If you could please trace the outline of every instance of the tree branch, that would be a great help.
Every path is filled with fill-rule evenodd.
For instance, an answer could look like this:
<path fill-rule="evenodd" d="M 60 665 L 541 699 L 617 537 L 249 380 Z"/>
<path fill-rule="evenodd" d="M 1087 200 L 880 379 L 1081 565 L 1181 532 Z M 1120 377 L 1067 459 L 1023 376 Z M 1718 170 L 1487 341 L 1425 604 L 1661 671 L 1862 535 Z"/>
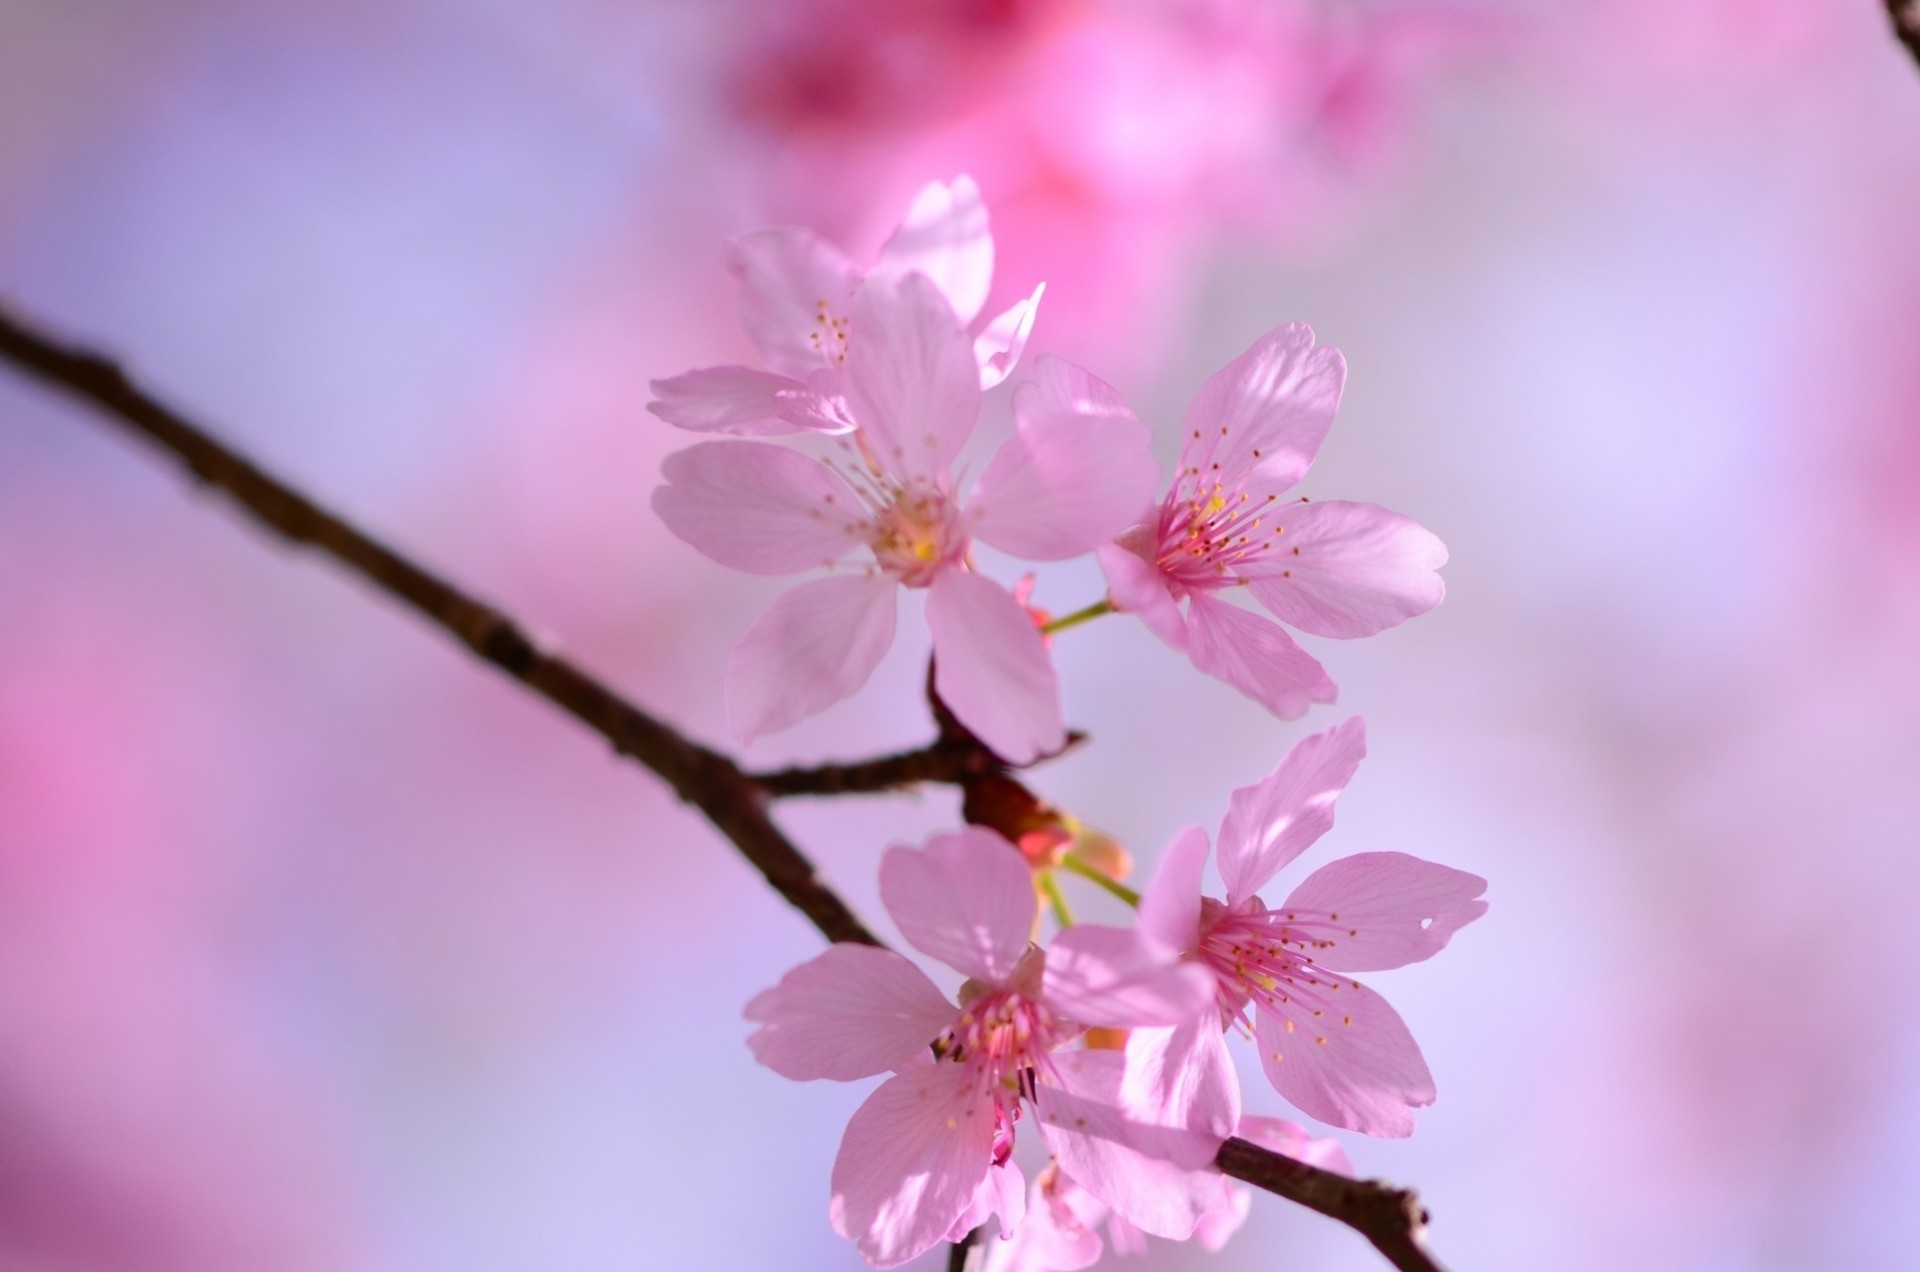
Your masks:
<path fill-rule="evenodd" d="M 1916 62 L 1920 65 L 1920 0 L 1886 0 L 1886 6 L 1896 37 Z"/>
<path fill-rule="evenodd" d="M 830 940 L 881 945 L 770 818 L 765 805 L 773 794 L 824 794 L 888 789 L 915 781 L 953 781 L 994 775 L 997 760 L 976 772 L 983 749 L 948 736 L 929 748 L 862 764 L 786 770 L 756 778 L 745 773 L 728 757 L 688 739 L 563 658 L 540 649 L 518 625 L 286 485 L 137 388 L 112 361 L 37 333 L 0 307 L 0 357 L 30 375 L 99 408 L 114 422 L 170 455 L 200 482 L 225 494 L 255 520 L 295 544 L 316 548 L 446 631 L 486 662 L 557 706 L 609 741 L 617 752 L 653 771 L 728 838 L 776 891 Z M 1427 1219 L 1413 1193 L 1324 1171 L 1235 1138 L 1224 1144 L 1216 1163 L 1224 1173 L 1344 1223 L 1363 1235 L 1402 1272 L 1441 1272 L 1419 1243 Z M 971 1235 L 951 1253 L 962 1267 L 979 1247 Z"/>

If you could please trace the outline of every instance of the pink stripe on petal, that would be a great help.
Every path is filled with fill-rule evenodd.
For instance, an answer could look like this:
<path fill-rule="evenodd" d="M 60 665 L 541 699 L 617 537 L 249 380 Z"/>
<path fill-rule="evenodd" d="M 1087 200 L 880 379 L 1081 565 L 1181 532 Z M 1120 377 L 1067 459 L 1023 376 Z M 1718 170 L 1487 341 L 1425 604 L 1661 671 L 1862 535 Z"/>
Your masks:
<path fill-rule="evenodd" d="M 971 347 L 946 300 L 923 275 L 910 274 L 898 280 L 870 276 L 855 298 L 854 319 L 858 334 L 846 368 L 846 392 L 851 413 L 878 464 L 894 476 L 940 480 L 976 425 L 981 403 L 979 372 Z"/>
<path fill-rule="evenodd" d="M 1316 703 L 1332 703 L 1337 690 L 1322 666 L 1295 643 L 1277 624 L 1200 591 L 1189 595 L 1186 650 L 1195 667 L 1235 687 L 1282 719 L 1296 718 Z"/>
<path fill-rule="evenodd" d="M 1306 1114 L 1326 1123 L 1371 1135 L 1400 1138 L 1413 1134 L 1415 1109 L 1431 1105 L 1436 1097 L 1433 1081 L 1419 1049 L 1400 1017 L 1376 992 L 1344 980 L 1337 992 L 1324 979 L 1320 987 L 1294 988 L 1289 1002 L 1256 1012 L 1255 1035 L 1264 1071 L 1278 1093 Z"/>
<path fill-rule="evenodd" d="M 1312 634 L 1341 638 L 1366 637 L 1433 609 L 1444 599 L 1445 585 L 1437 571 L 1447 561 L 1447 550 L 1438 538 L 1410 518 L 1366 502 L 1329 501 L 1294 505 L 1285 511 L 1286 534 L 1257 572 L 1248 569 L 1252 596 L 1284 622 Z"/>
<path fill-rule="evenodd" d="M 801 430 L 782 416 L 777 398 L 781 392 L 804 389 L 802 383 L 789 377 L 739 366 L 722 366 L 694 370 L 649 384 L 656 399 L 647 405 L 648 411 L 666 422 L 689 431 L 744 436 L 769 436 L 791 434 Z"/>
<path fill-rule="evenodd" d="M 1178 961 L 1179 948 L 1160 944 L 1135 930 L 1081 923 L 1060 933 L 1046 951 L 1042 998 L 1062 1018 L 1086 1025 L 1124 1028 L 1174 1025 L 1208 1012 L 1213 1002 L 1214 978 L 1198 966 Z"/>
<path fill-rule="evenodd" d="M 894 846 L 882 856 L 879 881 L 882 901 L 905 939 L 918 950 L 968 976 L 994 986 L 1005 986 L 1029 945 L 1037 904 L 1029 869 L 1016 848 L 994 832 L 968 826 L 956 832 L 932 837 L 922 849 Z"/>
<path fill-rule="evenodd" d="M 756 621 L 729 654 L 726 687 L 729 721 L 743 742 L 782 729 L 827 708 L 861 688 L 894 639 L 897 587 L 890 579 L 848 575 L 805 584 L 783 595 Z"/>
<path fill-rule="evenodd" d="M 1017 433 L 993 456 L 966 505 L 978 538 L 1014 556 L 1034 560 L 1056 560 L 1082 555 L 1128 528 L 1151 499 L 1158 475 L 1146 426 L 1130 418 L 1083 417 L 1021 410 L 1021 393 L 1015 393 Z"/>
<path fill-rule="evenodd" d="M 974 180 L 962 174 L 950 184 L 933 181 L 919 191 L 899 226 L 883 246 L 870 277 L 898 278 L 915 271 L 925 276 L 939 289 L 962 326 L 971 324 L 985 303 L 993 274 L 994 248 L 986 209 Z"/>
<path fill-rule="evenodd" d="M 1316 944 L 1311 958 L 1322 966 L 1348 972 L 1385 970 L 1424 960 L 1445 947 L 1454 932 L 1484 914 L 1488 907 L 1481 897 L 1487 885 L 1483 878 L 1395 851 L 1352 855 L 1319 868 L 1296 888 L 1281 909 L 1301 916 L 1295 928 Z"/>
<path fill-rule="evenodd" d="M 783 1076 L 797 1080 L 829 1079 L 844 1082 L 900 1068 L 923 1056 L 940 1032 L 952 1024 L 958 1013 L 920 969 L 898 953 L 864 946 L 839 944 L 789 972 L 777 985 L 755 997 L 744 1010 L 746 1018 L 761 1025 L 747 1040 L 757 1060 Z"/>
<path fill-rule="evenodd" d="M 1043 639 L 1025 609 L 1003 588 L 979 575 L 958 569 L 941 572 L 930 587 L 925 611 L 935 654 L 935 688 L 960 721 L 1002 759 L 1018 766 L 1060 749 L 1066 742 L 1059 683 Z"/>
<path fill-rule="evenodd" d="M 1305 475 L 1333 422 L 1345 381 L 1345 362 L 1337 349 L 1314 346 L 1314 333 L 1306 324 L 1296 323 L 1267 332 L 1243 354 L 1207 380 L 1187 412 L 1183 426 L 1182 471 L 1192 468 L 1232 490 L 1256 473 L 1262 484 L 1285 489 Z"/>
<path fill-rule="evenodd" d="M 1138 922 L 1142 932 L 1176 950 L 1184 952 L 1194 949 L 1198 942 L 1202 895 L 1202 878 L 1208 850 L 1208 839 L 1205 831 L 1197 827 L 1182 829 L 1168 848 L 1142 897 Z"/>
<path fill-rule="evenodd" d="M 1336 727 L 1307 737 L 1292 747 L 1271 775 L 1260 782 L 1234 791 L 1218 836 L 1216 860 L 1227 889 L 1227 905 L 1232 908 L 1259 891 L 1277 872 L 1308 848 L 1334 824 L 1335 801 L 1352 778 L 1366 752 L 1364 719 L 1356 715 Z"/>
<path fill-rule="evenodd" d="M 830 1221 L 837 1234 L 855 1241 L 870 1264 L 882 1269 L 910 1260 L 943 1240 L 972 1202 L 990 1166 L 994 1131 L 993 1105 L 973 1089 L 969 1069 L 956 1063 L 920 1066 L 887 1080 L 859 1107 L 847 1127 L 831 1175 Z"/>
<path fill-rule="evenodd" d="M 668 455 L 661 465 L 667 484 L 655 490 L 651 505 L 672 533 L 718 563 L 755 574 L 784 575 L 832 564 L 860 545 L 851 528 L 862 510 L 857 496 L 837 474 L 817 461 L 780 445 L 746 442 L 708 442 Z"/>
<path fill-rule="evenodd" d="M 802 381 L 814 369 L 838 365 L 846 346 L 840 324 L 847 322 L 860 274 L 844 255 L 809 231 L 795 228 L 775 228 L 743 234 L 729 242 L 725 262 L 738 281 L 737 303 L 741 322 L 769 369 Z"/>

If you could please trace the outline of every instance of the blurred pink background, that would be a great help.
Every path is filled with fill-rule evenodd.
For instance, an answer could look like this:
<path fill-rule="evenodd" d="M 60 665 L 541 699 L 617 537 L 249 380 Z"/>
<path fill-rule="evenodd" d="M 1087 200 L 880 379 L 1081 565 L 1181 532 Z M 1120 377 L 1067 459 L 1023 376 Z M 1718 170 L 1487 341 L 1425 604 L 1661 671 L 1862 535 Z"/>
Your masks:
<path fill-rule="evenodd" d="M 10 0 L 0 8 L 0 294 L 56 327 L 112 348 L 170 401 L 544 632 L 676 723 L 721 741 L 724 651 L 779 585 L 727 573 L 667 536 L 646 508 L 660 456 L 688 440 L 644 413 L 649 378 L 745 356 L 719 254 L 728 233 L 801 218 L 865 252 L 925 179 L 975 174 L 1002 244 L 996 300 L 1050 282 L 1034 346 L 1086 361 L 1159 426 L 1163 447 L 1197 383 L 1271 325 L 1305 319 L 1350 359 L 1348 398 L 1307 493 L 1373 499 L 1420 518 L 1453 550 L 1442 610 L 1369 642 L 1312 644 L 1343 687 L 1340 706 L 1283 724 L 1117 621 L 1058 638 L 1070 716 L 1096 743 L 1034 775 L 1041 791 L 1127 841 L 1147 869 L 1179 825 L 1207 822 L 1303 734 L 1363 711 L 1373 749 L 1316 858 L 1394 847 L 1487 875 L 1493 910 L 1437 960 L 1378 980 L 1421 1040 L 1442 1092 L 1411 1142 L 1342 1138 L 1360 1170 L 1419 1185 L 1452 1268 L 1774 1269 L 1909 1266 L 1920 1117 L 1920 670 L 1920 76 L 1867 0 L 1624 0 L 1620 3 L 1184 4 L 349 0 Z M 751 1063 L 739 1008 L 818 943 L 707 828 L 593 739 L 326 564 L 292 557 L 67 403 L 0 373 L 0 1267 L 8 1272 L 859 1267 L 826 1222 L 827 1166 L 866 1085 L 792 1085 Z M 878 850 L 954 820 L 952 796 L 784 807 L 783 820 L 875 923 Z M 926 638 L 907 635 L 857 699 L 748 753 L 754 764 L 875 752 L 929 734 L 915 694 Z M 1351 1232 L 1268 1197 L 1223 1255 L 1156 1245 L 1156 1268 L 1383 1268 Z M 1074 609 L 1101 586 L 1086 564 L 1042 571 L 1039 603 Z M 1286 1112 L 1253 1078 L 1250 1110 Z M 1001 391 L 981 441 L 1006 429 Z"/>

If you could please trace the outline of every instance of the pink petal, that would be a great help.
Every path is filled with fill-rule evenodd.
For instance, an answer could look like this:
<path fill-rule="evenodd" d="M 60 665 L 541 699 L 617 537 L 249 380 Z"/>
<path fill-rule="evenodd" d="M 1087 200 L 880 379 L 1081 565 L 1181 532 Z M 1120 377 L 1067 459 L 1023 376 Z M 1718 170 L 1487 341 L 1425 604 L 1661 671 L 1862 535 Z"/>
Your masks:
<path fill-rule="evenodd" d="M 725 262 L 738 281 L 738 310 L 743 326 L 770 370 L 800 380 L 819 367 L 836 365 L 842 345 L 831 325 L 834 319 L 848 320 L 860 273 L 839 251 L 807 231 L 792 227 L 749 232 L 730 241 Z"/>
<path fill-rule="evenodd" d="M 699 369 L 649 384 L 656 399 L 648 404 L 648 411 L 669 423 L 690 431 L 745 436 L 769 436 L 795 433 L 797 427 L 782 417 L 776 396 L 784 390 L 800 389 L 800 383 L 788 377 L 739 366 L 724 366 Z"/>
<path fill-rule="evenodd" d="M 990 1166 L 968 1207 L 955 1221 L 944 1238 L 947 1242 L 958 1242 L 996 1213 L 1000 1216 L 1001 1240 L 1009 1239 L 1020 1226 L 1026 1214 L 1026 1186 L 1023 1174 L 1018 1164 L 1010 1160 L 1003 1165 Z"/>
<path fill-rule="evenodd" d="M 761 1025 L 747 1040 L 758 1062 L 791 1079 L 848 1081 L 900 1068 L 925 1054 L 935 1038 L 955 1020 L 957 1012 L 919 968 L 898 953 L 864 946 L 837 943 L 819 956 L 793 969 L 774 987 L 756 996 L 745 1009 L 746 1018 Z"/>
<path fill-rule="evenodd" d="M 1295 505 L 1286 510 L 1284 543 L 1292 549 L 1269 558 L 1284 572 L 1265 571 L 1249 585 L 1254 598 L 1289 625 L 1317 635 L 1346 638 L 1370 635 L 1433 609 L 1444 598 L 1445 586 L 1437 570 L 1448 558 L 1442 541 L 1411 519 L 1369 503 L 1330 501 Z"/>
<path fill-rule="evenodd" d="M 1178 962 L 1180 951 L 1124 928 L 1079 924 L 1061 932 L 1047 949 L 1041 996 L 1058 1015 L 1083 1025 L 1125 1028 L 1174 1025 L 1209 1012 L 1214 993 L 1213 977 L 1195 964 Z"/>
<path fill-rule="evenodd" d="M 1334 418 L 1345 380 L 1345 362 L 1336 348 L 1315 348 L 1313 332 L 1306 324 L 1296 323 L 1270 331 L 1204 385 L 1185 415 L 1181 467 L 1210 471 L 1218 463 L 1215 479 L 1234 489 L 1256 472 L 1263 485 L 1286 489 L 1307 472 Z"/>
<path fill-rule="evenodd" d="M 1051 1166 L 1032 1185 L 1026 1217 L 1010 1240 L 989 1244 L 985 1272 L 1080 1272 L 1098 1262 L 1104 1250 L 1094 1227 L 1107 1215 L 1107 1208 Z"/>
<path fill-rule="evenodd" d="M 994 1128 L 992 1105 L 978 1096 L 965 1066 L 950 1064 L 918 1066 L 883 1083 L 858 1109 L 847 1126 L 831 1176 L 830 1218 L 836 1233 L 856 1241 L 865 1259 L 882 1269 L 907 1261 L 942 1241 L 969 1206 L 990 1166 Z"/>
<path fill-rule="evenodd" d="M 844 374 L 839 369 L 823 369 L 812 372 L 804 385 L 795 384 L 775 394 L 775 407 L 781 418 L 795 430 L 835 435 L 851 432 L 855 428 L 844 398 Z"/>
<path fill-rule="evenodd" d="M 914 271 L 925 275 L 940 290 L 962 326 L 971 324 L 985 303 L 993 272 L 994 252 L 987 211 L 974 181 L 962 174 L 950 186 L 937 180 L 922 188 L 909 208 L 905 218 L 883 247 L 870 277 L 898 278 Z"/>
<path fill-rule="evenodd" d="M 928 592 L 926 615 L 934 648 L 936 690 L 962 723 L 1003 760 L 1018 766 L 1060 749 L 1065 742 L 1059 683 L 1044 641 L 1025 610 L 1000 586 L 970 571 L 945 570 L 935 580 Z"/>
<path fill-rule="evenodd" d="M 1431 1105 L 1437 1095 L 1424 1059 L 1401 1018 L 1379 995 L 1355 982 L 1342 982 L 1337 993 L 1293 994 L 1290 1002 L 1256 1012 L 1255 1034 L 1263 1069 L 1276 1090 L 1300 1110 L 1324 1122 L 1375 1136 L 1406 1137 L 1415 1130 L 1414 1109 Z"/>
<path fill-rule="evenodd" d="M 1240 1120 L 1241 1098 L 1237 1075 L 1224 1041 L 1218 1010 L 1211 1010 L 1171 1028 L 1133 1030 L 1128 1039 L 1121 1105 L 1129 1117 L 1149 1125 L 1187 1127 L 1200 1136 L 1184 1145 L 1197 1155 L 1175 1162 L 1191 1168 L 1209 1164 L 1220 1143 L 1235 1133 Z"/>
<path fill-rule="evenodd" d="M 1270 1117 L 1248 1115 L 1241 1118 L 1236 1134 L 1258 1145 L 1316 1167 L 1353 1177 L 1356 1172 L 1341 1143 L 1332 1137 L 1315 1137 L 1304 1127 L 1288 1120 Z"/>
<path fill-rule="evenodd" d="M 1142 896 L 1138 920 L 1142 932 L 1173 949 L 1185 952 L 1195 949 L 1198 943 L 1202 895 L 1202 877 L 1208 849 L 1207 832 L 1197 827 L 1182 829 L 1165 852 L 1153 878 Z"/>
<path fill-rule="evenodd" d="M 883 855 L 880 870 L 880 897 L 905 939 L 922 953 L 987 984 L 1005 985 L 1028 948 L 1038 905 L 1029 870 L 1017 849 L 997 834 L 974 826 L 932 837 L 921 850 L 897 845 Z"/>
<path fill-rule="evenodd" d="M 1187 618 L 1187 652 L 1196 668 L 1228 683 L 1284 719 L 1296 718 L 1315 703 L 1331 703 L 1337 690 L 1321 665 L 1303 650 L 1276 624 L 1202 592 L 1191 593 Z"/>
<path fill-rule="evenodd" d="M 1196 1227 L 1193 1238 L 1201 1247 L 1211 1253 L 1218 1253 L 1231 1237 L 1243 1227 L 1251 1209 L 1251 1189 L 1229 1185 L 1220 1203 L 1206 1212 Z"/>
<path fill-rule="evenodd" d="M 1305 738 L 1295 745 L 1266 780 L 1234 791 L 1219 834 L 1216 860 L 1228 889 L 1227 904 L 1231 908 L 1260 890 L 1278 872 L 1333 826 L 1335 801 L 1353 776 L 1366 753 L 1364 719 L 1356 715 L 1336 727 Z"/>
<path fill-rule="evenodd" d="M 860 689 L 893 641 L 897 587 L 890 579 L 844 576 L 807 583 L 783 595 L 753 624 L 729 654 L 726 686 L 728 715 L 733 730 L 745 741 L 783 729 L 834 704 Z"/>
<path fill-rule="evenodd" d="M 924 277 L 912 273 L 901 279 L 869 278 L 857 296 L 853 312 L 858 335 L 847 368 L 847 396 L 851 412 L 879 464 L 898 477 L 940 478 L 971 434 L 980 410 L 979 372 L 970 346 L 945 299 Z"/>
<path fill-rule="evenodd" d="M 974 341 L 974 353 L 979 366 L 982 391 L 994 388 L 1009 376 L 1020 359 L 1029 340 L 1046 285 L 1043 281 L 1030 296 L 1018 301 L 990 321 Z"/>
<path fill-rule="evenodd" d="M 1210 1162 L 1223 1141 L 1185 1128 L 1140 1126 L 1123 1117 L 1117 1105 L 1125 1061 L 1112 1051 L 1085 1050 L 1055 1053 L 1052 1073 L 1038 1080 L 1036 1102 L 1044 1137 L 1064 1172 L 1127 1221 L 1153 1235 L 1182 1241 L 1191 1235 L 1201 1216 L 1218 1202 L 1227 1185 L 1224 1175 L 1177 1165 L 1170 1159 Z"/>
<path fill-rule="evenodd" d="M 675 535 L 720 564 L 752 573 L 782 575 L 833 564 L 860 544 L 851 528 L 861 513 L 858 497 L 837 474 L 816 460 L 778 445 L 746 442 L 708 442 L 671 454 L 661 464 L 667 484 L 655 490 L 651 502 L 656 513 Z"/>
<path fill-rule="evenodd" d="M 1033 379 L 1017 388 L 1014 397 L 1014 411 L 1017 420 L 1024 423 L 1039 423 L 1056 419 L 1099 419 L 1118 426 L 1138 425 L 1139 421 L 1118 390 L 1072 362 L 1054 355 L 1043 355 L 1036 361 Z M 1142 500 L 1143 504 L 1152 498 L 1150 490 Z"/>
<path fill-rule="evenodd" d="M 1187 650 L 1187 620 L 1180 612 L 1178 603 L 1168 588 L 1163 574 L 1156 566 L 1120 544 L 1108 544 L 1097 548 L 1097 557 L 1109 584 L 1111 602 L 1116 610 L 1140 617 L 1155 634 L 1172 647 L 1183 652 Z"/>
<path fill-rule="evenodd" d="M 1348 972 L 1385 970 L 1424 960 L 1444 948 L 1455 931 L 1487 912 L 1484 878 L 1397 852 L 1374 852 L 1345 857 L 1320 868 L 1298 886 L 1282 908 L 1311 922 L 1316 946 L 1313 959 L 1325 967 Z M 1316 923 L 1314 918 L 1330 914 L 1333 918 Z"/>
<path fill-rule="evenodd" d="M 1130 415 L 1076 415 L 1055 402 L 1044 381 L 1020 385 L 1013 398 L 1017 432 L 991 459 L 967 504 L 978 538 L 1012 555 L 1032 560 L 1057 560 L 1084 554 L 1134 524 L 1158 482 L 1158 467 L 1151 455 L 1149 429 Z M 1085 375 L 1054 358 L 1041 374 L 1060 368 Z"/>

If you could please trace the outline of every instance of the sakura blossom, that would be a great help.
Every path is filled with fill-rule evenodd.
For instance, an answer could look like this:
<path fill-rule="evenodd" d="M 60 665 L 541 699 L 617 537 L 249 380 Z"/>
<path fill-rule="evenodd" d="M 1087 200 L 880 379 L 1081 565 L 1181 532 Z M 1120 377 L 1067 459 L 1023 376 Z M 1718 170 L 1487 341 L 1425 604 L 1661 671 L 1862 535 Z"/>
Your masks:
<path fill-rule="evenodd" d="M 1337 689 L 1323 667 L 1278 624 L 1227 601 L 1226 594 L 1243 587 L 1268 612 L 1293 628 L 1323 637 L 1350 638 L 1374 634 L 1436 607 L 1445 596 L 1438 570 L 1448 556 L 1441 540 L 1407 517 L 1370 503 L 1282 498 L 1306 475 L 1333 421 L 1345 381 L 1345 362 L 1336 348 L 1316 347 L 1311 327 L 1296 322 L 1270 331 L 1204 385 L 1186 413 L 1178 468 L 1164 500 L 1141 523 L 1099 551 L 1114 608 L 1138 615 L 1164 642 L 1185 653 L 1198 669 L 1232 685 L 1285 719 L 1335 699 Z M 1089 409 L 1103 418 L 1133 418 L 1118 394 L 1103 384 Z"/>
<path fill-rule="evenodd" d="M 1013 594 L 971 569 L 973 540 L 1031 560 L 1054 560 L 1085 554 L 1128 525 L 1156 480 L 1146 429 L 1136 420 L 1100 416 L 1083 409 L 1090 378 L 1059 360 L 1044 360 L 1013 396 L 1016 433 L 994 454 L 963 500 L 951 467 L 977 422 L 982 394 L 971 348 L 942 292 L 922 273 L 870 277 L 853 301 L 861 337 L 845 367 L 846 403 L 857 430 L 844 444 L 844 462 L 821 461 L 774 443 L 735 440 L 702 443 L 668 457 L 652 506 L 673 533 L 724 566 L 776 576 L 836 564 L 864 549 L 858 567 L 800 586 L 775 602 L 734 647 L 728 665 L 728 709 L 735 730 L 746 740 L 790 726 L 857 691 L 893 642 L 899 588 L 925 590 L 939 694 L 959 719 L 1002 758 L 1024 764 L 1065 742 L 1058 681 L 1041 633 Z"/>
<path fill-rule="evenodd" d="M 1234 791 L 1218 835 L 1218 866 L 1227 889 L 1224 901 L 1200 893 L 1209 840 L 1203 830 L 1189 827 L 1171 845 L 1141 902 L 1140 928 L 1213 974 L 1218 1019 L 1132 1034 L 1127 1054 L 1139 1116 L 1173 1116 L 1188 1103 L 1218 1101 L 1217 1093 L 1193 1088 L 1218 1082 L 1225 1054 L 1221 1025 L 1252 1037 L 1268 1082 L 1295 1107 L 1323 1122 L 1372 1135 L 1404 1138 L 1414 1130 L 1414 1110 L 1433 1103 L 1435 1086 L 1420 1050 L 1397 1012 L 1351 974 L 1389 969 L 1430 958 L 1462 927 L 1486 912 L 1485 879 L 1397 852 L 1369 852 L 1342 858 L 1308 875 L 1279 906 L 1269 906 L 1257 893 L 1333 825 L 1335 802 L 1365 754 L 1364 722 L 1358 716 L 1298 743 L 1266 780 Z"/>
<path fill-rule="evenodd" d="M 997 1211 L 1003 1235 L 1017 1230 L 1026 1207 L 1024 1180 L 1012 1156 L 1018 1125 L 1031 1108 L 1049 1150 L 1091 1194 L 1144 1230 L 1185 1237 L 1202 1217 L 1189 1201 L 1182 1231 L 1167 1232 L 1166 1205 L 1136 1206 L 1168 1173 L 1209 1163 L 1234 1125 L 1237 1111 L 1223 1105 L 1175 1123 L 1129 1117 L 1120 1110 L 1125 1061 L 1115 1050 L 1072 1049 L 1088 1027 L 1168 1027 L 1206 1012 L 1213 987 L 1201 968 L 1136 932 L 1083 924 L 1061 932 L 1044 952 L 1029 942 L 1038 912 L 1026 865 L 1013 847 L 991 831 L 971 827 L 933 838 L 922 848 L 895 846 L 881 859 L 881 901 L 911 946 L 966 975 L 955 1006 L 915 964 L 896 952 L 837 944 L 749 1002 L 745 1015 L 760 1026 L 747 1040 L 758 1061 L 788 1078 L 850 1080 L 891 1072 L 849 1121 L 832 1174 L 830 1221 L 877 1268 L 903 1263 L 943 1240 L 956 1240 Z"/>
<path fill-rule="evenodd" d="M 691 431 L 737 435 L 773 435 L 807 431 L 843 433 L 855 426 L 846 407 L 844 377 L 853 338 L 855 297 L 867 277 L 897 279 L 916 272 L 933 282 L 963 328 L 972 325 L 985 304 L 992 277 L 994 251 L 986 209 L 974 180 L 964 175 L 950 183 L 932 182 L 919 191 L 870 270 L 863 270 L 833 246 L 803 228 L 773 228 L 742 235 L 728 245 L 725 264 L 737 281 L 739 318 L 767 369 L 732 365 L 699 369 L 651 383 L 656 397 L 647 409 L 668 422 Z M 1011 373 L 1029 337 L 1045 284 L 984 325 L 972 345 L 980 387 L 993 388 Z"/>
<path fill-rule="evenodd" d="M 1042 1169 L 1030 1187 L 1024 1222 L 1010 1239 L 992 1244 L 986 1257 L 986 1272 L 1078 1272 L 1097 1263 L 1106 1250 L 1098 1231 L 1103 1221 L 1114 1252 L 1123 1256 L 1147 1253 L 1146 1234 L 1067 1176 L 1055 1162 Z M 1193 1199 L 1202 1212 L 1191 1237 L 1210 1253 L 1217 1253 L 1246 1221 L 1252 1192 L 1209 1166 L 1192 1171 L 1166 1171 L 1165 1187 Z M 1332 1138 L 1314 1138 L 1303 1126 L 1281 1119 L 1243 1114 L 1235 1135 L 1319 1168 L 1352 1176 L 1353 1168 L 1342 1146 Z"/>

